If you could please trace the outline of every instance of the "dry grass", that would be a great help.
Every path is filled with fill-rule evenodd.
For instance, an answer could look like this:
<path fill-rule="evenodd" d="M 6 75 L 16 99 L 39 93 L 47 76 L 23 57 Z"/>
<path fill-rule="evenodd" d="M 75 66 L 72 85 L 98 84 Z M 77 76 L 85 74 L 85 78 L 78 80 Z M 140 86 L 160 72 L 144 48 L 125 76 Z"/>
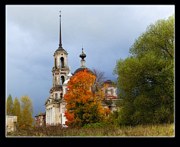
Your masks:
<path fill-rule="evenodd" d="M 162 125 L 141 125 L 133 127 L 129 126 L 123 126 L 119 127 L 111 126 L 107 127 L 91 128 L 62 128 L 58 127 L 38 128 L 34 128 L 30 130 L 22 130 L 9 134 L 7 134 L 7 137 L 23 136 L 34 137 L 40 136 L 43 137 L 63 137 L 61 136 L 70 137 L 95 137 L 130 137 L 138 137 L 136 136 L 143 137 L 157 137 L 155 136 L 164 137 L 174 137 L 175 135 L 174 124 L 166 124 Z"/>

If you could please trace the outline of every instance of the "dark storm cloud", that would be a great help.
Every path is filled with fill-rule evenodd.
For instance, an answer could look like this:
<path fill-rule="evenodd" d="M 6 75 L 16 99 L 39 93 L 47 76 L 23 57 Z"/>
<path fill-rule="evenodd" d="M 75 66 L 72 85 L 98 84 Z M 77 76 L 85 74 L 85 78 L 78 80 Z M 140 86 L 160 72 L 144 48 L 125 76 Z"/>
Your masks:
<path fill-rule="evenodd" d="M 132 5 L 117 6 L 99 6 L 95 5 L 89 6 L 84 5 L 80 6 L 76 5 L 60 5 L 42 6 L 36 5 L 32 6 L 22 5 L 21 6 L 15 5 L 7 5 L 6 10 L 6 71 L 6 81 L 7 85 L 6 90 L 6 94 L 12 94 L 13 97 L 20 97 L 23 95 L 27 95 L 32 98 L 35 112 L 34 114 L 44 110 L 44 103 L 49 95 L 49 90 L 52 85 L 52 75 L 51 70 L 53 66 L 54 59 L 53 58 L 54 51 L 58 48 L 59 32 L 59 10 L 62 10 L 62 38 L 63 46 L 69 54 L 68 57 L 68 62 L 72 73 L 80 66 L 80 60 L 79 55 L 83 46 L 87 56 L 86 61 L 86 65 L 90 68 L 94 68 L 104 72 L 107 79 L 115 80 L 117 76 L 113 75 L 113 70 L 116 64 L 116 61 L 121 58 L 124 59 L 129 55 L 129 49 L 137 37 L 146 30 L 147 26 L 159 19 L 165 19 L 174 13 L 174 5 L 168 6 L 169 5 L 161 6 L 144 6 Z"/>

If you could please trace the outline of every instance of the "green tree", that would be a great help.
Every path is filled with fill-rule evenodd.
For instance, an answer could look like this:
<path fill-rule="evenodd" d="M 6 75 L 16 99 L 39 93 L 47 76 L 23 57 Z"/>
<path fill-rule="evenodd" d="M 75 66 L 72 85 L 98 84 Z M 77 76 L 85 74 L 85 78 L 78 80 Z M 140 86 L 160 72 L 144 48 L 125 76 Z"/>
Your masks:
<path fill-rule="evenodd" d="M 31 99 L 27 96 L 22 96 L 21 99 L 21 108 L 22 112 L 21 110 L 22 118 L 21 116 L 22 123 L 20 127 L 23 128 L 28 128 L 32 127 L 33 122 L 33 118 L 32 116 L 33 112 L 33 108 Z"/>
<path fill-rule="evenodd" d="M 7 115 L 13 115 L 13 103 L 12 96 L 10 94 L 7 99 L 6 106 Z"/>
<path fill-rule="evenodd" d="M 135 42 L 130 49 L 130 52 L 133 56 L 138 57 L 144 56 L 147 52 L 152 51 L 159 57 L 164 57 L 165 59 L 169 59 L 169 57 L 172 61 L 174 58 L 174 48 L 175 42 L 174 38 L 175 34 L 174 32 L 175 28 L 174 21 L 175 23 L 174 16 L 170 16 L 167 20 L 159 20 L 154 24 L 149 25 L 147 28 L 146 32 L 145 32 L 141 35 L 139 37 Z"/>
<path fill-rule="evenodd" d="M 22 122 L 21 117 L 21 110 L 20 106 L 21 108 L 20 103 L 18 99 L 19 98 L 15 98 L 14 100 L 14 104 L 12 105 L 14 105 L 13 110 L 13 114 L 18 117 L 16 118 L 18 119 L 17 122 L 17 126 L 19 126 L 23 123 L 20 122 Z"/>
<path fill-rule="evenodd" d="M 146 32 L 141 35 L 135 42 L 131 48 L 129 52 L 133 55 L 124 60 L 119 60 L 116 65 L 115 72 L 118 76 L 118 87 L 120 90 L 120 97 L 123 99 L 119 113 L 118 120 L 119 124 L 125 124 L 130 125 L 135 124 L 162 123 L 173 122 L 174 114 L 174 17 L 172 16 L 165 20 L 158 20 L 155 24 L 148 27 Z"/>

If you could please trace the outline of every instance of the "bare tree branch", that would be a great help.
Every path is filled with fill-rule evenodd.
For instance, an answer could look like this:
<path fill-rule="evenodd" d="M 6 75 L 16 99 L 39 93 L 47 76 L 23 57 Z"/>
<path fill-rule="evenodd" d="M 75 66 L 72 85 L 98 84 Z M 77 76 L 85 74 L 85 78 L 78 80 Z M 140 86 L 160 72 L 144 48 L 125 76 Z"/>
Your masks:
<path fill-rule="evenodd" d="M 96 77 L 96 84 L 98 87 L 99 89 L 101 87 L 106 78 L 105 79 L 104 72 L 102 72 L 96 69 L 94 69 L 92 70 Z"/>

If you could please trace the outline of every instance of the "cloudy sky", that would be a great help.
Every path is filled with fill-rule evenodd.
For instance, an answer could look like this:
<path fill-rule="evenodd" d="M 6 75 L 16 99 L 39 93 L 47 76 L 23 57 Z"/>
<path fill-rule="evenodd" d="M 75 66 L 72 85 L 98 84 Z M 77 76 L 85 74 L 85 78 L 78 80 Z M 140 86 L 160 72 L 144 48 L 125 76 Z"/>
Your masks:
<path fill-rule="evenodd" d="M 28 95 L 33 100 L 34 115 L 40 112 L 44 112 L 45 108 L 44 104 L 49 95 L 49 91 L 52 86 L 52 69 L 54 60 L 53 55 L 59 44 L 59 12 L 61 9 L 62 19 L 62 46 L 68 53 L 68 63 L 72 73 L 78 68 L 80 67 L 80 60 L 79 55 L 83 46 L 86 56 L 86 66 L 91 69 L 94 68 L 105 73 L 106 79 L 116 80 L 116 76 L 112 73 L 118 59 L 124 59 L 129 56 L 129 49 L 140 34 L 146 30 L 147 26 L 154 23 L 159 19 L 167 19 L 169 16 L 175 14 L 174 5 L 6 5 L 6 99 L 9 94 L 11 94 L 13 98 L 17 97 L 19 98 L 24 95 Z"/>

